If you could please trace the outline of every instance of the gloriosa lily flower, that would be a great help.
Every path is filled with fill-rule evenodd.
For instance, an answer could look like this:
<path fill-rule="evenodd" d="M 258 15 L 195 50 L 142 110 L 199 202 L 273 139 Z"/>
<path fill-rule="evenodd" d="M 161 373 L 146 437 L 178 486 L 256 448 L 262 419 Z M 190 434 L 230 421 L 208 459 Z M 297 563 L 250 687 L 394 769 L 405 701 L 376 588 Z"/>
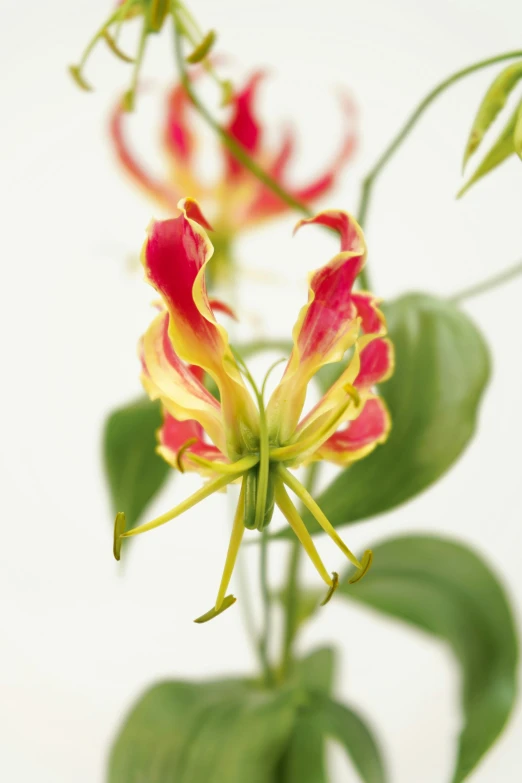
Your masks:
<path fill-rule="evenodd" d="M 289 208 L 283 201 L 238 162 L 226 147 L 222 146 L 223 165 L 222 174 L 218 181 L 210 185 L 203 183 L 197 173 L 197 137 L 193 127 L 193 112 L 190 100 L 182 85 L 176 85 L 168 95 L 162 138 L 168 164 L 168 176 L 159 179 L 150 174 L 134 155 L 126 139 L 125 124 L 129 117 L 121 102 L 116 106 L 111 119 L 111 136 L 118 159 L 132 179 L 153 198 L 170 215 L 177 213 L 177 203 L 183 194 L 189 193 L 203 205 L 212 222 L 217 238 L 215 267 L 219 257 L 224 255 L 231 240 L 237 233 L 266 219 L 283 213 Z M 230 116 L 224 127 L 264 170 L 295 198 L 306 204 L 312 203 L 332 189 L 342 168 L 352 155 L 356 144 L 353 107 L 346 97 L 343 102 L 347 126 L 340 149 L 324 173 L 305 186 L 296 187 L 287 181 L 287 171 L 295 146 L 295 139 L 291 130 L 285 133 L 277 149 L 271 150 L 266 147 L 264 129 L 255 112 L 256 95 L 264 74 L 256 71 L 242 89 L 233 94 L 228 109 Z"/>
<path fill-rule="evenodd" d="M 371 294 L 353 290 L 354 283 L 365 262 L 366 250 L 362 231 L 354 219 L 345 212 L 329 210 L 298 223 L 297 228 L 307 224 L 320 224 L 338 232 L 342 250 L 310 277 L 308 302 L 302 307 L 293 331 L 293 348 L 281 379 L 265 406 L 264 389 L 258 390 L 241 358 L 231 348 L 225 328 L 216 321 L 215 311 L 224 308 L 211 302 L 206 294 L 205 273 L 214 249 L 205 230 L 210 228 L 196 202 L 190 199 L 179 202 L 180 217 L 151 224 L 142 256 L 147 281 L 158 291 L 164 304 L 143 337 L 140 345 L 144 387 L 152 399 L 162 400 L 165 421 L 159 433 L 159 453 L 177 469 L 201 471 L 209 480 L 203 487 L 178 506 L 154 520 L 125 533 L 124 514 L 117 515 L 115 537 L 117 550 L 123 537 L 134 536 L 164 524 L 232 482 L 241 481 L 241 490 L 222 579 L 214 607 L 197 622 L 208 620 L 236 601 L 227 591 L 245 528 L 263 530 L 271 520 L 274 504 L 278 506 L 329 589 L 327 600 L 337 585 L 338 576 L 329 574 L 287 490 L 295 494 L 356 568 L 355 580 L 361 577 L 371 564 L 371 551 L 359 560 L 347 547 L 317 504 L 290 470 L 315 460 L 328 460 L 343 466 L 362 458 L 386 438 L 391 424 L 385 405 L 373 389 L 393 371 L 393 353 L 377 301 Z M 302 418 L 307 385 L 324 364 L 340 361 L 349 350 L 350 357 L 343 372 L 314 407 Z M 218 385 L 220 402 L 206 389 L 202 381 L 206 372 Z M 254 388 L 254 398 L 247 389 L 245 377 Z"/>

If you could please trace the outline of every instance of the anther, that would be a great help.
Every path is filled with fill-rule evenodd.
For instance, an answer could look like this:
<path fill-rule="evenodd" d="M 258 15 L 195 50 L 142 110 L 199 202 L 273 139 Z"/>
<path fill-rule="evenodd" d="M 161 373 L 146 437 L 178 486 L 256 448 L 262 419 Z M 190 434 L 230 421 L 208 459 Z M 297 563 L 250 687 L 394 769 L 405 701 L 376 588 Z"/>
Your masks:
<path fill-rule="evenodd" d="M 325 606 L 329 602 L 338 586 L 339 580 L 339 576 L 337 572 L 332 572 L 332 583 L 327 594 L 323 600 L 320 605 Z"/>
<path fill-rule="evenodd" d="M 197 438 L 193 438 L 189 439 L 181 446 L 176 455 L 175 460 L 175 466 L 181 473 L 185 473 L 185 469 L 182 464 L 181 459 L 186 451 L 193 445 L 197 442 Z"/>
<path fill-rule="evenodd" d="M 371 566 L 373 559 L 373 554 L 372 550 L 366 550 L 361 560 L 361 568 L 357 570 L 353 576 L 349 580 L 349 584 L 354 584 L 362 579 L 366 574 Z"/>
<path fill-rule="evenodd" d="M 227 609 L 235 603 L 237 599 L 231 594 L 224 598 L 218 610 L 214 607 L 210 610 L 194 620 L 194 622 L 198 624 L 202 624 L 207 622 L 216 617 Z"/>
<path fill-rule="evenodd" d="M 214 45 L 216 40 L 216 34 L 214 30 L 210 30 L 200 43 L 194 49 L 191 54 L 186 57 L 186 61 L 191 64 L 196 64 L 202 61 L 207 56 Z"/>
<path fill-rule="evenodd" d="M 116 560 L 119 561 L 121 556 L 122 536 L 125 531 L 126 525 L 126 517 L 124 512 L 118 512 L 116 516 L 114 526 L 114 530 L 113 553 Z"/>

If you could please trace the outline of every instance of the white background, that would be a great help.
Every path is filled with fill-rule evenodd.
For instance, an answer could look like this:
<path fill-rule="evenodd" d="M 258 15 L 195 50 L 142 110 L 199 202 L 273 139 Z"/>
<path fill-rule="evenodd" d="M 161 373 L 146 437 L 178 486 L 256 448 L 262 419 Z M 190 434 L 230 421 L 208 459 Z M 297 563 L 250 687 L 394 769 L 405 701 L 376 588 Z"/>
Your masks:
<path fill-rule="evenodd" d="M 150 319 L 151 292 L 128 260 L 137 254 L 154 207 L 130 187 L 114 166 L 106 134 L 108 109 L 127 78 L 125 67 L 98 49 L 86 74 L 100 88 L 92 95 L 81 94 L 64 73 L 111 4 L 103 0 L 0 1 L 1 112 L 1 210 L 4 278 L 1 293 L 3 361 L 2 404 L 2 534 L 0 556 L 0 779 L 12 783 L 102 783 L 108 746 L 125 711 L 143 688 L 160 678 L 203 676 L 249 670 L 253 663 L 236 607 L 208 626 L 194 626 L 192 618 L 210 606 L 222 568 L 228 524 L 226 498 L 214 498 L 171 525 L 136 542 L 120 568 L 111 557 L 111 516 L 100 460 L 100 430 L 107 411 L 139 392 L 135 342 Z M 318 172 L 341 135 L 334 87 L 349 86 L 361 109 L 361 152 L 325 205 L 355 209 L 358 182 L 416 102 L 442 77 L 475 60 L 521 46 L 522 10 L 516 0 L 394 0 L 274 1 L 196 0 L 189 4 L 204 26 L 218 28 L 222 49 L 235 55 L 238 74 L 267 63 L 273 75 L 262 91 L 262 109 L 272 115 L 275 128 L 291 117 L 300 130 L 302 158 L 295 164 L 295 179 Z M 521 257 L 522 165 L 514 159 L 456 203 L 461 155 L 472 115 L 494 72 L 489 70 L 462 83 L 434 106 L 379 181 L 368 224 L 371 272 L 376 291 L 386 298 L 409 288 L 448 294 Z M 359 549 L 380 538 L 406 531 L 438 531 L 468 542 L 490 560 L 511 594 L 519 620 L 522 596 L 520 487 L 521 281 L 465 305 L 489 339 L 494 358 L 494 375 L 483 406 L 478 437 L 448 477 L 405 508 L 345 532 L 350 545 Z M 328 639 L 343 645 L 344 655 L 338 683 L 341 696 L 370 717 L 385 749 L 393 783 L 447 783 L 459 724 L 458 672 L 445 646 L 359 607 L 333 601 L 318 617 L 303 640 L 303 650 Z M 251 233 L 240 245 L 242 263 L 257 273 L 243 276 L 239 310 L 248 327 L 286 335 L 305 296 L 305 272 L 325 262 L 335 247 L 319 230 L 291 240 L 292 215 L 264 233 Z M 503 737 L 470 779 L 474 783 L 519 781 L 522 714 L 519 707 Z M 152 48 L 146 64 L 149 84 L 172 73 L 168 36 Z M 195 477 L 185 477 L 171 484 L 150 512 L 167 509 L 199 485 Z M 133 119 L 136 140 L 158 167 L 162 162 L 152 136 L 154 120 Z M 358 778 L 335 754 L 336 780 L 348 783 Z M 272 562 L 274 581 L 282 579 L 285 550 L 278 544 Z M 336 551 L 321 542 L 331 568 L 340 565 Z"/>

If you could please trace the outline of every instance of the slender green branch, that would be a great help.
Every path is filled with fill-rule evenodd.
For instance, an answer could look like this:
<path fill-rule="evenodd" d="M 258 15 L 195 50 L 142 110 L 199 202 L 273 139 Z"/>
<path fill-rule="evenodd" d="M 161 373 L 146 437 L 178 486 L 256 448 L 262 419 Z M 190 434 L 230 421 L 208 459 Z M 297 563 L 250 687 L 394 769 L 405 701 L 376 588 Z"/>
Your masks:
<path fill-rule="evenodd" d="M 450 297 L 449 301 L 456 304 L 479 295 L 485 293 L 498 287 L 521 275 L 522 275 L 522 261 L 519 262 L 505 270 L 485 280 L 460 291 Z"/>
<path fill-rule="evenodd" d="M 506 60 L 522 57 L 522 50 L 516 50 L 483 60 L 458 71 L 440 83 L 429 92 L 427 96 L 423 99 L 368 173 L 363 181 L 360 202 L 357 212 L 357 220 L 363 227 L 366 220 L 373 188 L 376 180 L 380 173 L 407 137 L 420 118 L 431 104 L 448 88 L 460 80 L 477 71 Z M 367 271 L 363 270 L 360 276 L 362 288 L 370 288 Z"/>
<path fill-rule="evenodd" d="M 267 685 L 273 684 L 273 675 L 269 657 L 269 642 L 271 634 L 271 599 L 268 576 L 268 539 L 266 527 L 262 532 L 262 538 L 260 550 L 260 574 L 261 590 L 263 605 L 263 624 L 262 631 L 259 638 L 259 651 L 263 669 L 265 681 Z"/>
<path fill-rule="evenodd" d="M 298 541 L 293 540 L 288 565 L 287 581 L 284 595 L 285 611 L 283 646 L 281 658 L 281 678 L 283 679 L 288 675 L 291 668 L 293 656 L 293 647 L 297 631 L 299 590 L 299 569 L 301 553 L 301 547 Z M 319 463 L 314 461 L 309 468 L 305 483 L 306 489 L 313 494 L 318 475 Z"/>
<path fill-rule="evenodd" d="M 192 87 L 191 81 L 188 75 L 182 49 L 182 27 L 174 7 L 174 30 L 176 57 L 181 82 L 189 98 L 200 115 L 216 133 L 239 163 L 252 173 L 255 177 L 278 196 L 284 202 L 290 207 L 307 217 L 311 217 L 313 213 L 305 204 L 295 198 L 289 193 L 261 167 L 251 157 L 244 149 L 221 125 L 212 115 L 198 97 Z"/>

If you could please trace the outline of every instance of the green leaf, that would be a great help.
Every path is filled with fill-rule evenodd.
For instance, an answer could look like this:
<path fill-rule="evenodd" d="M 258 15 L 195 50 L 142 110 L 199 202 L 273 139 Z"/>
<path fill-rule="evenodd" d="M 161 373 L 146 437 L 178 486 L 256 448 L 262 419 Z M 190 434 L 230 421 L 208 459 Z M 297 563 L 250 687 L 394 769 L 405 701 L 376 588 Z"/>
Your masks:
<path fill-rule="evenodd" d="M 295 662 L 294 673 L 298 682 L 308 691 L 318 691 L 328 693 L 332 692 L 335 673 L 336 659 L 336 653 L 334 648 L 330 647 L 322 647 L 317 649 Z"/>
<path fill-rule="evenodd" d="M 335 650 L 325 647 L 317 650 L 295 663 L 294 673 L 297 682 L 306 690 L 306 702 L 299 707 L 291 738 L 282 761 L 277 781 L 281 783 L 327 783 L 328 779 L 325 764 L 325 738 L 330 737 L 337 740 L 342 744 L 365 783 L 383 783 L 385 779 L 383 767 L 378 747 L 369 729 L 353 711 L 331 700 L 329 694 L 332 690 L 335 661 Z"/>
<path fill-rule="evenodd" d="M 514 112 L 496 141 L 481 163 L 470 178 L 457 194 L 457 198 L 460 198 L 473 184 L 496 168 L 508 158 L 515 153 L 515 131 L 517 123 L 517 119 L 522 106 L 522 102 Z"/>
<path fill-rule="evenodd" d="M 343 579 L 337 594 L 366 604 L 418 627 L 444 640 L 450 645 L 460 664 L 462 672 L 462 695 L 464 718 L 453 782 L 458 783 L 466 778 L 501 732 L 511 711 L 515 699 L 518 649 L 516 632 L 507 597 L 497 579 L 486 564 L 474 553 L 455 541 L 428 536 L 405 536 L 384 542 L 374 548 L 374 564 L 367 576 L 355 587 L 347 586 Z"/>
<path fill-rule="evenodd" d="M 327 695 L 317 692 L 310 695 L 309 709 L 314 720 L 325 736 L 332 738 L 338 741 L 346 751 L 364 783 L 385 783 L 386 779 L 384 766 L 379 747 L 369 727 L 353 710 L 333 700 Z"/>
<path fill-rule="evenodd" d="M 128 530 L 135 527 L 148 504 L 159 491 L 172 471 L 167 463 L 156 454 L 156 430 L 162 425 L 162 417 L 159 402 L 151 402 L 148 398 L 142 397 L 114 411 L 107 419 L 103 436 L 103 450 L 105 469 L 110 490 L 113 512 L 125 512 Z"/>
<path fill-rule="evenodd" d="M 328 783 L 325 764 L 325 739 L 323 731 L 308 703 L 309 699 L 307 694 L 306 703 L 299 707 L 289 743 L 284 754 L 276 780 L 280 783 Z M 295 662 L 292 672 L 296 684 L 308 694 L 311 690 L 329 694 L 332 690 L 335 666 L 335 650 L 330 647 L 322 647 Z"/>
<path fill-rule="evenodd" d="M 138 702 L 125 722 L 110 754 L 108 783 L 219 783 L 272 783 L 280 759 L 289 740 L 295 717 L 296 697 L 291 691 L 267 691 L 246 682 L 234 680 L 202 683 L 166 682 L 153 687 Z"/>
<path fill-rule="evenodd" d="M 309 706 L 299 710 L 286 751 L 280 763 L 280 767 L 275 779 L 279 783 L 329 783 L 326 769 L 325 746 L 325 737 L 323 727 L 314 713 Z"/>
<path fill-rule="evenodd" d="M 468 139 L 464 155 L 463 168 L 482 141 L 484 136 L 504 106 L 511 92 L 522 77 L 522 60 L 505 68 L 493 82 L 486 93 L 474 120 Z"/>
<path fill-rule="evenodd" d="M 384 306 L 390 336 L 395 347 L 396 363 L 394 375 L 379 389 L 391 412 L 392 428 L 388 441 L 367 457 L 341 472 L 316 500 L 335 527 L 372 517 L 394 508 L 416 496 L 440 478 L 462 454 L 475 430 L 479 405 L 489 377 L 490 365 L 487 347 L 481 335 L 468 316 L 448 301 L 422 294 L 408 294 Z M 307 512 L 303 517 L 309 530 L 314 533 L 321 529 Z M 289 529 L 285 529 L 278 535 L 286 537 L 293 535 Z"/>

